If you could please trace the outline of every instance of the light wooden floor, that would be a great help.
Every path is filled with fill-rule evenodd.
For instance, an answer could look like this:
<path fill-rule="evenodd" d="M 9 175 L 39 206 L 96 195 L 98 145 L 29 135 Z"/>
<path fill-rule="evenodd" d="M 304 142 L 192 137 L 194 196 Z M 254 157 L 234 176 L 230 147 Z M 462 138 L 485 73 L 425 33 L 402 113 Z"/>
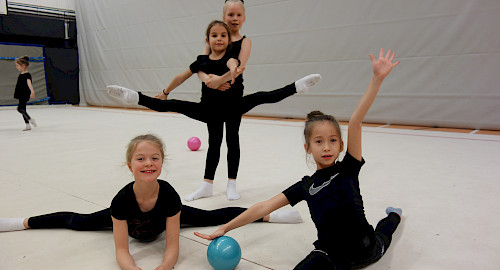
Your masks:
<path fill-rule="evenodd" d="M 403 219 L 386 254 L 380 261 L 365 269 L 492 269 L 497 269 L 500 264 L 498 233 L 500 229 L 500 169 L 500 139 L 498 132 L 473 131 L 391 126 L 367 124 L 363 132 L 363 153 L 366 163 L 361 171 L 360 180 L 367 219 L 374 225 L 385 216 L 385 208 L 391 205 L 403 208 Z M 205 125 L 178 114 L 147 111 L 71 106 L 30 106 L 27 111 L 37 120 L 39 127 L 23 133 L 22 118 L 14 108 L 0 108 L 0 217 L 24 217 L 58 211 L 93 212 L 107 207 L 118 190 L 133 179 L 124 163 L 125 146 L 133 136 L 149 132 L 159 135 L 167 144 L 167 159 L 161 178 L 170 182 L 182 197 L 199 187 L 203 173 L 207 137 Z M 228 206 L 248 207 L 256 202 L 270 198 L 314 171 L 313 165 L 308 163 L 303 148 L 303 120 L 244 117 L 239 131 L 242 153 L 238 184 L 242 199 L 228 202 L 225 196 L 226 175 L 225 146 L 216 176 L 213 197 L 186 203 L 191 206 L 210 209 Z M 114 245 L 111 231 L 87 232 L 53 229 L 0 233 L 0 269 L 119 269 L 114 257 Z M 242 246 L 243 258 L 237 269 L 290 269 L 312 250 L 316 232 L 304 202 L 295 207 L 305 220 L 300 224 L 251 224 L 228 233 Z M 193 232 L 211 233 L 216 227 L 202 228 L 185 228 L 181 230 L 179 261 L 175 269 L 210 269 L 206 256 L 207 241 L 194 237 Z M 150 244 L 130 240 L 130 251 L 142 269 L 153 269 L 161 262 L 164 245 L 164 236 Z M 187 138 L 197 135 L 202 141 L 201 150 L 193 152 L 186 148 Z"/>

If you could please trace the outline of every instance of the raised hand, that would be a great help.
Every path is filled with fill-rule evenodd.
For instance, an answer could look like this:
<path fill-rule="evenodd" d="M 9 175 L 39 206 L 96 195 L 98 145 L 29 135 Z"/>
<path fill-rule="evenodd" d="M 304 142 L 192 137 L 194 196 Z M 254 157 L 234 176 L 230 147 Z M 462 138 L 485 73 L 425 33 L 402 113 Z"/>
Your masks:
<path fill-rule="evenodd" d="M 369 55 L 372 62 L 372 64 L 373 74 L 381 79 L 383 79 L 390 73 L 392 69 L 400 63 L 400 61 L 393 63 L 395 57 L 395 53 L 390 49 L 384 56 L 384 48 L 381 48 L 380 52 L 379 53 L 379 58 L 377 61 L 375 58 L 372 54 Z"/>
<path fill-rule="evenodd" d="M 398 65 L 400 61 L 393 63 L 396 54 L 389 50 L 385 55 L 383 47 L 380 51 L 378 60 L 371 54 L 369 55 L 372 63 L 373 75 L 367 89 L 360 100 L 349 120 L 348 133 L 348 143 L 347 150 L 350 155 L 361 162 L 362 159 L 362 122 L 375 99 L 383 81 L 393 68 Z"/>

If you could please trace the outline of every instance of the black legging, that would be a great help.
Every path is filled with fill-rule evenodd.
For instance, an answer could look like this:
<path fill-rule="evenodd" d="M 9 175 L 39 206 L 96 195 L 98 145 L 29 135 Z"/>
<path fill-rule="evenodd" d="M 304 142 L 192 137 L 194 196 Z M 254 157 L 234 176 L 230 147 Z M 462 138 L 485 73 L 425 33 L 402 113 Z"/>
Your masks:
<path fill-rule="evenodd" d="M 228 173 L 228 178 L 232 179 L 236 179 L 238 173 L 240 158 L 239 131 L 241 120 L 241 115 L 237 116 L 229 117 L 224 121 L 211 121 L 207 123 L 208 135 L 208 148 L 207 152 L 204 179 L 209 179 L 213 181 L 220 158 L 220 150 L 222 143 L 223 137 L 224 123 L 226 128 L 227 161 Z"/>
<path fill-rule="evenodd" d="M 139 93 L 139 100 L 138 104 L 160 112 L 177 112 L 185 115 L 190 118 L 206 123 L 209 137 L 204 178 L 213 181 L 220 157 L 220 148 L 222 143 L 224 123 L 226 127 L 227 161 L 228 163 L 228 178 L 236 179 L 238 173 L 240 157 L 239 134 L 239 129 L 242 115 L 246 113 L 258 105 L 278 102 L 296 93 L 295 82 L 282 88 L 271 91 L 262 91 L 247 95 L 238 100 L 232 102 L 232 104 L 220 104 L 200 103 L 171 99 L 173 100 L 162 100 L 149 97 Z"/>
<path fill-rule="evenodd" d="M 29 99 L 20 99 L 19 102 L 17 109 L 18 112 L 21 113 L 26 124 L 29 124 L 29 120 L 32 118 L 28 115 L 26 108 L 27 103 Z"/>
<path fill-rule="evenodd" d="M 401 220 L 398 214 L 392 213 L 391 212 L 387 217 L 379 221 L 375 230 L 375 238 L 376 242 L 374 245 L 373 249 L 367 257 L 357 259 L 353 262 L 337 262 L 332 256 L 321 250 L 314 250 L 293 269 L 296 270 L 313 270 L 317 269 L 332 270 L 360 269 L 378 261 L 389 247 L 392 240 L 392 236 Z"/>
<path fill-rule="evenodd" d="M 112 222 L 110 209 L 108 208 L 103 210 L 89 214 L 83 214 L 71 212 L 59 212 L 31 217 L 28 220 L 28 226 L 33 229 L 63 228 L 80 231 L 94 231 L 112 228 Z M 184 205 L 183 204 L 180 217 L 180 223 L 182 227 L 199 227 L 220 225 L 228 222 L 246 210 L 246 208 L 234 207 L 230 207 L 211 210 L 204 210 Z M 264 220 L 260 219 L 255 222 L 261 222 Z"/>

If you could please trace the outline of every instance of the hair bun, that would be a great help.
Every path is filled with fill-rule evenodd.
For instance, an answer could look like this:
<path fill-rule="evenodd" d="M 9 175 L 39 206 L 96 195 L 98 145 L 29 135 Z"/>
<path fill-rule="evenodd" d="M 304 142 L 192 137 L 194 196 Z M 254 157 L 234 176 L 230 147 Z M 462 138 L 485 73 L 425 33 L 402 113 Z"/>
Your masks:
<path fill-rule="evenodd" d="M 320 117 L 326 115 L 320 111 L 313 111 L 307 114 L 307 120 L 311 120 L 317 117 Z"/>

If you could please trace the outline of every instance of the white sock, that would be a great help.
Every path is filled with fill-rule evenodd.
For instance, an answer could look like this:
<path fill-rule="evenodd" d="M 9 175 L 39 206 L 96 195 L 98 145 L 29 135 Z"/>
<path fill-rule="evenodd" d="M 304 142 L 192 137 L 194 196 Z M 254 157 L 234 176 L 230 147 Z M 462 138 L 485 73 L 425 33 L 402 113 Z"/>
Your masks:
<path fill-rule="evenodd" d="M 290 210 L 279 210 L 275 211 L 270 214 L 269 222 L 274 223 L 299 223 L 303 222 L 299 212 L 293 209 L 288 209 Z"/>
<path fill-rule="evenodd" d="M 205 181 L 204 180 L 200 188 L 194 192 L 184 197 L 186 201 L 191 201 L 202 198 L 207 197 L 211 197 L 213 194 L 213 184 Z"/>
<path fill-rule="evenodd" d="M 25 228 L 23 222 L 24 222 L 24 218 L 0 218 L 0 232 L 15 231 L 20 230 L 24 230 Z"/>
<path fill-rule="evenodd" d="M 304 77 L 300 79 L 295 82 L 296 92 L 298 93 L 302 93 L 307 92 L 309 88 L 313 86 L 321 80 L 321 75 L 319 74 L 311 74 L 309 75 Z"/>
<path fill-rule="evenodd" d="M 395 213 L 399 215 L 401 218 L 402 214 L 402 209 L 400 208 L 391 207 L 387 207 L 386 210 L 386 214 L 389 215 L 391 213 Z"/>
<path fill-rule="evenodd" d="M 31 118 L 29 121 L 31 124 L 32 125 L 35 127 L 37 127 L 37 125 L 35 119 Z"/>
<path fill-rule="evenodd" d="M 230 200 L 237 200 L 241 198 L 240 194 L 237 192 L 236 187 L 236 180 L 228 180 L 227 187 L 227 199 Z"/>
<path fill-rule="evenodd" d="M 128 103 L 138 103 L 139 99 L 139 97 L 138 92 L 135 91 L 121 86 L 115 85 L 108 85 L 107 87 L 109 96 L 110 95 L 121 99 L 125 102 Z"/>

